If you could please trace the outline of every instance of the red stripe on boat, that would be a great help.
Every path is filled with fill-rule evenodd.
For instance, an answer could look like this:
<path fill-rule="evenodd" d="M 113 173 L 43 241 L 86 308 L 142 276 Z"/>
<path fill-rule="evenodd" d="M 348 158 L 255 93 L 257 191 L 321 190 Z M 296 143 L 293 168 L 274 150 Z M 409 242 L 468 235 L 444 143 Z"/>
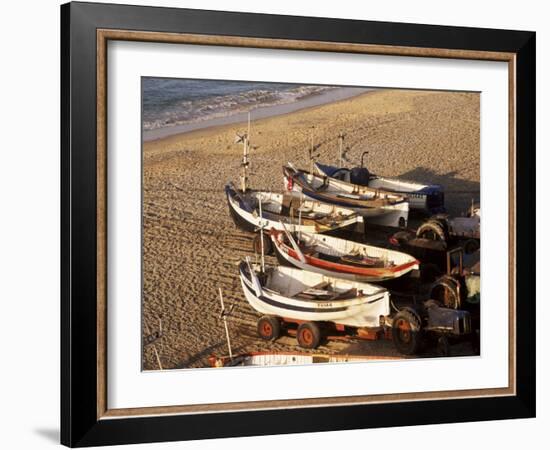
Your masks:
<path fill-rule="evenodd" d="M 374 277 L 382 277 L 400 272 L 419 264 L 418 259 L 401 265 L 388 268 L 363 268 L 350 265 L 337 263 L 324 260 L 304 254 L 306 261 L 306 263 L 312 266 L 334 271 L 335 272 L 349 273 L 359 275 Z M 300 260 L 295 250 L 277 239 L 277 245 L 283 246 L 286 253 L 292 258 L 298 261 Z"/>

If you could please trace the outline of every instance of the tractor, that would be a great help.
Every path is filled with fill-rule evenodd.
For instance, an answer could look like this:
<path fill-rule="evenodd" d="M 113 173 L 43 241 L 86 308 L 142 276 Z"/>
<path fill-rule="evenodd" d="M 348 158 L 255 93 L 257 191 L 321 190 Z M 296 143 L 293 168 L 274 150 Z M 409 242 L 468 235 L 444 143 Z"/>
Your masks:
<path fill-rule="evenodd" d="M 452 217 L 447 214 L 438 214 L 433 216 L 421 225 L 416 232 L 417 237 L 431 240 L 444 242 L 448 247 L 455 243 L 461 245 L 468 254 L 473 253 L 480 248 L 480 224 L 481 214 L 479 205 L 472 205 L 468 212 L 463 217 Z"/>

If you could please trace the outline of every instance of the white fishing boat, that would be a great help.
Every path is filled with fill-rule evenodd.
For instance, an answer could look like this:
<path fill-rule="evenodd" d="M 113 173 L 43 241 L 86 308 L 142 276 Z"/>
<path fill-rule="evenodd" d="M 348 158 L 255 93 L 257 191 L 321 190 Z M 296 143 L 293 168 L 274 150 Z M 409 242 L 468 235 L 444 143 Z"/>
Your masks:
<path fill-rule="evenodd" d="M 312 200 L 289 193 L 280 193 L 248 190 L 244 193 L 238 190 L 233 185 L 228 184 L 225 189 L 229 210 L 235 224 L 240 228 L 246 231 L 255 232 L 262 226 L 268 229 L 281 229 L 281 223 L 296 231 L 315 232 L 319 233 L 344 228 L 353 227 L 364 219 L 353 210 Z"/>
<path fill-rule="evenodd" d="M 247 259 L 239 264 L 240 278 L 245 297 L 253 309 L 267 316 L 287 318 L 310 322 L 332 322 L 343 326 L 362 327 L 380 327 L 381 318 L 390 315 L 390 294 L 385 288 L 362 282 L 356 282 L 328 276 L 314 272 L 283 266 L 269 267 L 253 264 Z"/>
<path fill-rule="evenodd" d="M 394 178 L 383 177 L 370 173 L 366 167 L 360 167 L 348 168 L 328 165 L 318 163 L 314 163 L 314 171 L 317 175 L 329 177 L 344 182 L 400 194 L 405 196 L 408 200 L 410 209 L 419 210 L 433 214 L 440 213 L 445 211 L 444 202 L 444 194 L 442 186 L 435 184 L 426 184 Z"/>
<path fill-rule="evenodd" d="M 357 281 L 377 282 L 397 278 L 407 274 L 413 270 L 419 268 L 419 261 L 405 253 L 315 233 L 292 233 L 286 230 L 272 230 L 270 233 L 275 254 L 281 263 L 325 275 Z"/>
<path fill-rule="evenodd" d="M 407 198 L 403 195 L 373 188 L 350 183 L 326 176 L 323 176 L 295 168 L 291 163 L 283 167 L 285 189 L 289 191 L 301 192 L 306 196 L 318 201 L 354 210 L 362 216 L 366 222 L 379 225 L 397 227 L 405 227 L 408 221 L 409 205 Z"/>

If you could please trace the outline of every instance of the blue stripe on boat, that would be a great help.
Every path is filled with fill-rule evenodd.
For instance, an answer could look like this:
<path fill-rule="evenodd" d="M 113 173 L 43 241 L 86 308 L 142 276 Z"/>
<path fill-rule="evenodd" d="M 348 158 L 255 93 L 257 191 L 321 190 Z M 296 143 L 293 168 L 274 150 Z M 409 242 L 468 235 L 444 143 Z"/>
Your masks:
<path fill-rule="evenodd" d="M 279 302 L 265 296 L 260 296 L 258 297 L 253 289 L 245 283 L 244 284 L 245 286 L 251 294 L 252 294 L 257 298 L 265 303 L 278 308 L 285 309 L 302 312 L 321 313 L 329 313 L 346 311 L 350 307 L 325 308 L 321 309 L 317 308 L 313 308 L 291 305 Z M 242 270 L 240 270 L 241 274 L 248 280 L 250 281 L 247 277 Z"/>

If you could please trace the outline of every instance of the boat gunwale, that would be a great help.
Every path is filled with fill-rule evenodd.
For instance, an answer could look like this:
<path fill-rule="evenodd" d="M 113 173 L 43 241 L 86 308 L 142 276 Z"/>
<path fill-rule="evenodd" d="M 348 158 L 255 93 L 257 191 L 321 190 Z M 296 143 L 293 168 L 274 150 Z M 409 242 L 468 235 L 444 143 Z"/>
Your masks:
<path fill-rule="evenodd" d="M 283 170 L 285 177 L 293 179 L 293 183 L 297 183 L 307 196 L 308 191 L 320 197 L 328 199 L 325 203 L 334 203 L 343 202 L 367 209 L 386 208 L 389 206 L 399 205 L 403 203 L 408 203 L 408 199 L 404 195 L 394 192 L 371 188 L 367 186 L 363 186 L 338 180 L 328 176 L 322 176 L 301 169 L 297 169 L 284 165 Z M 376 195 L 383 195 L 383 198 L 365 199 L 355 199 L 347 197 L 339 197 L 337 193 L 332 193 L 324 192 L 314 188 L 308 181 L 303 179 L 307 175 L 316 178 L 328 179 L 328 184 L 332 183 L 337 188 L 338 183 L 344 184 L 364 190 L 369 191 Z M 389 198 L 394 197 L 395 199 Z"/>
<path fill-rule="evenodd" d="M 409 269 L 413 271 L 412 267 L 421 264 L 418 260 L 412 256 L 408 255 L 413 260 L 402 264 L 387 268 L 363 268 L 349 264 L 343 264 L 329 261 L 309 255 L 303 254 L 306 260 L 305 265 L 316 267 L 324 270 L 353 275 L 359 275 L 380 278 L 388 278 L 383 274 L 394 275 L 389 278 L 396 278 L 395 274 Z M 280 247 L 284 248 L 286 254 L 294 260 L 299 261 L 298 253 L 278 237 L 285 232 L 278 230 L 271 230 L 271 235 L 277 250 L 281 251 Z M 317 262 L 317 264 L 311 262 L 313 261 Z M 388 251 L 394 252 L 392 249 Z"/>
<path fill-rule="evenodd" d="M 306 299 L 298 298 L 278 292 L 272 289 L 261 286 L 263 295 L 265 293 L 275 297 L 271 299 L 279 302 L 281 297 L 282 298 L 301 303 L 305 303 L 304 307 L 311 307 L 311 304 L 319 303 L 323 304 L 330 303 L 342 303 L 347 302 L 350 304 L 340 305 L 336 308 L 348 308 L 365 304 L 371 304 L 383 299 L 388 293 L 387 289 L 377 286 L 378 290 L 372 293 L 364 293 L 351 298 L 317 299 Z M 254 295 L 261 300 L 255 292 L 249 272 L 248 265 L 244 260 L 239 265 L 239 270 L 241 275 L 247 282 L 248 287 L 254 291 Z M 319 312 L 330 312 L 328 308 L 323 308 L 319 307 Z M 370 284 L 366 282 L 355 282 L 359 284 Z M 345 282 L 350 280 L 341 279 L 337 281 Z M 291 306 L 299 307 L 302 305 L 288 305 Z M 328 276 L 328 278 L 338 278 Z M 318 275 L 318 273 L 312 272 Z"/>
<path fill-rule="evenodd" d="M 342 216 L 335 216 L 327 215 L 317 218 L 306 217 L 302 216 L 302 224 L 300 225 L 292 222 L 292 216 L 270 211 L 262 211 L 263 219 L 273 222 L 278 222 L 282 221 L 289 225 L 305 227 L 310 227 L 316 231 L 323 230 L 335 230 L 353 225 L 362 221 L 362 216 L 349 208 L 315 200 L 306 200 L 312 203 L 325 203 L 330 206 L 334 206 L 349 211 L 349 214 Z M 250 215 L 253 215 L 257 212 L 239 195 L 234 187 L 226 184 L 225 191 L 229 206 L 235 210 L 238 208 Z M 259 193 L 266 193 L 271 194 L 274 192 L 266 191 L 252 191 Z M 284 194 L 274 193 L 278 195 Z M 259 220 L 259 216 L 255 219 Z"/>

